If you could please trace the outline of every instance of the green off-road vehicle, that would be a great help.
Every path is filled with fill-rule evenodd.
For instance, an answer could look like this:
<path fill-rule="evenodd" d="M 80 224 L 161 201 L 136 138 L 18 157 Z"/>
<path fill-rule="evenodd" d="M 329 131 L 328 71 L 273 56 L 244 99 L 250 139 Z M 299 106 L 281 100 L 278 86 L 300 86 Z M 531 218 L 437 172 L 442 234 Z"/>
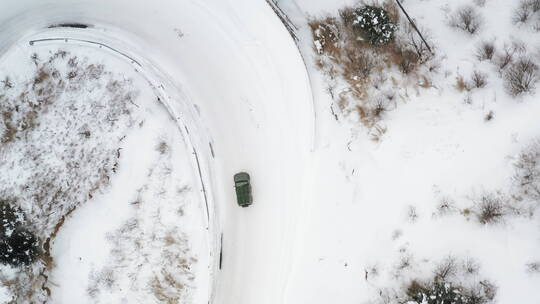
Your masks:
<path fill-rule="evenodd" d="M 252 193 L 249 173 L 241 172 L 234 175 L 235 188 L 236 192 L 237 200 L 238 205 L 242 207 L 247 207 L 252 204 L 253 199 L 252 198 Z"/>

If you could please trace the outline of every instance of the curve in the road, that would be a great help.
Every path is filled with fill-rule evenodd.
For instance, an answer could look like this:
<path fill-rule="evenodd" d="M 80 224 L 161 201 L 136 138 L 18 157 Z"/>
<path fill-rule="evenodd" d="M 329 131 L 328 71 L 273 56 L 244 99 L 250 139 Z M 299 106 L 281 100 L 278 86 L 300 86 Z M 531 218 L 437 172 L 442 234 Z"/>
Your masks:
<path fill-rule="evenodd" d="M 286 284 L 292 261 L 297 221 L 301 215 L 304 202 L 303 180 L 309 160 L 313 126 L 311 94 L 306 71 L 301 58 L 289 34 L 264 1 L 238 1 L 226 0 L 182 1 L 164 0 L 151 4 L 147 1 L 107 0 L 22 0 L 4 7 L 0 15 L 0 53 L 24 40 L 47 43 L 41 39 L 66 38 L 73 43 L 95 43 L 130 58 L 148 78 L 171 113 L 183 125 L 182 130 L 197 153 L 194 159 L 194 171 L 200 169 L 202 195 L 208 200 L 209 236 L 213 257 L 219 256 L 220 237 L 223 233 L 222 269 L 218 270 L 218 259 L 214 258 L 210 270 L 214 279 L 209 295 L 210 301 L 216 303 L 276 304 L 286 302 Z M 247 171 L 252 175 L 255 203 L 251 208 L 239 209 L 235 203 L 232 175 L 238 171 Z M 90 27 L 58 26 L 82 23 Z"/>

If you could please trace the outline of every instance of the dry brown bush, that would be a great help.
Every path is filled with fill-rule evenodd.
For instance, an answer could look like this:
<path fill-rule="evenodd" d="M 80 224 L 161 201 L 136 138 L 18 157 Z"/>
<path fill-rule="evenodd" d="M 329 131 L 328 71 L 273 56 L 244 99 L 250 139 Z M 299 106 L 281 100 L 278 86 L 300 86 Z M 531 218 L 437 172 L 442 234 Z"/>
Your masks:
<path fill-rule="evenodd" d="M 322 54 L 327 54 L 333 56 L 339 56 L 341 49 L 340 45 L 341 35 L 340 30 L 341 26 L 338 21 L 335 17 L 327 17 L 320 20 L 316 19 L 309 21 L 309 25 L 312 31 L 313 38 L 317 45 L 315 45 L 317 53 Z"/>
<path fill-rule="evenodd" d="M 458 76 L 456 77 L 456 81 L 455 88 L 459 91 L 468 91 L 470 90 L 470 86 L 469 85 L 462 76 Z"/>
<path fill-rule="evenodd" d="M 376 66 L 377 63 L 370 52 L 364 49 L 359 49 L 354 47 L 350 45 L 346 45 L 343 50 L 343 55 L 340 59 L 340 63 L 343 69 L 344 75 L 343 75 L 346 80 L 356 81 L 360 78 L 368 78 Z"/>
<path fill-rule="evenodd" d="M 388 111 L 388 107 L 376 102 L 382 90 L 390 86 L 394 87 L 398 84 L 395 78 L 382 77 L 390 71 L 399 71 L 403 78 L 421 78 L 425 81 L 406 81 L 411 84 L 430 86 L 431 84 L 426 75 L 420 75 L 416 73 L 421 65 L 433 57 L 416 32 L 409 24 L 407 20 L 400 20 L 400 12 L 394 1 L 386 0 L 382 4 L 370 3 L 365 5 L 379 6 L 386 10 L 392 22 L 402 22 L 395 34 L 395 39 L 386 45 L 374 46 L 363 40 L 357 38 L 353 25 L 355 17 L 355 7 L 347 7 L 340 9 L 338 17 L 330 16 L 311 20 L 309 23 L 315 43 L 315 49 L 317 53 L 316 64 L 328 78 L 335 82 L 343 79 L 348 87 L 337 95 L 333 90 L 329 90 L 333 98 L 336 98 L 341 110 L 357 113 L 362 123 L 370 129 L 379 126 L 378 122 L 383 118 L 383 114 Z M 429 40 L 428 31 L 422 30 L 425 35 Z"/>

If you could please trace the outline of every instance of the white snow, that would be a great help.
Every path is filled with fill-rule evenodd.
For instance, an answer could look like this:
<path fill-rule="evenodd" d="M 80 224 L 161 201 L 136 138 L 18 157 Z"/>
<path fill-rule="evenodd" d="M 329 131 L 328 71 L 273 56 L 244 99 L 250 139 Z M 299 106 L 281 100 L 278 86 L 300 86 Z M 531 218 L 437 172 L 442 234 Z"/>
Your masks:
<path fill-rule="evenodd" d="M 475 48 L 481 40 L 494 40 L 498 49 L 516 39 L 527 42 L 531 54 L 539 40 L 531 28 L 510 24 L 514 1 L 489 0 L 479 9 L 484 19 L 479 35 L 471 36 L 448 26 L 450 13 L 467 1 L 408 1 L 402 2 L 421 27 L 429 27 L 438 54 L 439 70 L 433 73 L 433 86 L 427 89 L 415 85 L 396 89 L 397 106 L 384 117 L 386 132 L 378 143 L 371 140 L 368 131 L 353 115 L 334 114 L 326 77 L 315 66 L 316 50 L 307 22 L 308 18 L 333 14 L 353 0 L 282 0 L 277 2 L 299 28 L 299 49 L 265 1 L 236 0 L 164 1 L 154 5 L 145 1 L 21 0 L 2 7 L 0 51 L 30 49 L 28 39 L 68 38 L 69 42 L 55 41 L 43 44 L 79 49 L 99 58 L 114 55 L 122 72 L 137 78 L 144 100 L 159 95 L 168 113 L 152 102 L 141 113 L 147 123 L 131 131 L 124 143 L 118 173 L 111 180 L 111 186 L 70 215 L 53 245 L 57 267 L 51 272 L 52 304 L 79 301 L 107 303 L 159 302 L 140 278 L 121 277 L 108 287 L 108 276 L 123 273 L 149 278 L 165 243 L 151 239 L 152 232 L 166 233 L 155 225 L 155 212 L 174 213 L 178 204 L 186 207 L 184 217 L 164 216 L 162 223 L 189 241 L 174 248 L 198 259 L 186 277 L 195 281 L 187 284 L 188 295 L 178 300 L 194 303 L 274 304 L 279 303 L 378 303 L 381 293 L 401 288 L 409 279 L 426 278 L 437 263 L 449 256 L 477 261 L 481 269 L 471 280 L 487 278 L 498 286 L 497 303 L 539 303 L 540 275 L 526 271 L 526 264 L 540 259 L 538 217 L 514 217 L 495 225 L 482 225 L 474 216 L 461 214 L 487 193 L 512 194 L 515 156 L 540 134 L 537 118 L 540 112 L 536 94 L 514 99 L 505 92 L 495 66 L 475 59 Z M 254 204 L 245 210 L 237 206 L 231 176 L 245 170 L 252 176 Z M 468 78 L 475 69 L 489 74 L 487 87 L 469 92 L 455 90 L 456 76 Z M 47 25 L 75 21 L 94 25 L 89 29 L 44 29 Z M 456 212 L 443 216 L 437 213 L 437 204 L 444 199 L 454 201 Z M 155 148 L 165 138 L 171 149 L 166 160 Z M 149 169 L 164 163 L 172 164 L 170 173 L 150 173 Z M 187 184 L 189 192 L 160 195 L 160 188 L 168 191 Z M 139 193 L 144 202 L 156 200 L 160 205 L 138 205 L 136 193 L 145 185 L 149 188 Z M 126 238 L 125 230 L 141 232 L 139 238 Z M 126 261 L 115 260 L 114 253 L 119 247 Z M 483 121 L 489 110 L 495 113 L 493 121 Z M 91 280 L 98 291 L 88 297 Z M 141 223 L 139 231 L 128 224 L 135 220 Z M 103 48 L 83 41 L 104 43 Z M 141 247 L 132 246 L 133 241 L 144 243 Z M 400 268 L 406 258 L 408 266 Z"/>

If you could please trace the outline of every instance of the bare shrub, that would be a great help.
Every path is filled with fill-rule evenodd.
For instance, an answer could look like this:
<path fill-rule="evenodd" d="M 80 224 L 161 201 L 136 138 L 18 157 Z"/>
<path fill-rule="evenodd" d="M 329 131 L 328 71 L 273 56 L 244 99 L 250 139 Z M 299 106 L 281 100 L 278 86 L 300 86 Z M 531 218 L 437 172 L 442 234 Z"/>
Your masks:
<path fill-rule="evenodd" d="M 391 110 L 395 108 L 395 102 L 392 95 L 380 95 L 374 98 L 370 98 L 368 101 L 361 105 L 357 105 L 356 109 L 358 113 L 359 117 L 363 124 L 371 128 L 370 136 L 376 141 L 375 138 L 379 138 L 383 136 L 386 131 L 386 127 L 380 124 L 380 121 L 384 118 L 385 114 Z"/>
<path fill-rule="evenodd" d="M 540 9 L 540 0 L 521 0 L 518 7 L 516 9 L 513 14 L 512 19 L 513 23 L 515 24 L 522 23 L 526 23 L 530 18 L 532 16 L 537 13 Z"/>
<path fill-rule="evenodd" d="M 476 204 L 476 209 L 475 213 L 480 223 L 485 224 L 495 224 L 501 222 L 507 214 L 505 206 L 506 202 L 503 201 L 503 197 L 498 195 L 490 194 L 484 194 Z"/>
<path fill-rule="evenodd" d="M 418 34 L 412 25 L 408 22 L 404 22 L 400 24 L 400 35 L 397 36 L 397 40 L 396 44 L 402 48 L 411 49 L 415 51 L 419 59 L 429 59 L 432 55 L 427 46 Z M 431 33 L 425 28 L 421 26 L 417 26 L 418 31 L 430 45 L 434 45 L 431 41 Z"/>
<path fill-rule="evenodd" d="M 513 178 L 518 188 L 518 195 L 525 197 L 534 201 L 540 202 L 540 141 L 536 140 L 530 145 L 525 148 L 519 155 L 515 165 L 515 172 Z"/>
<path fill-rule="evenodd" d="M 482 41 L 478 46 L 476 52 L 476 56 L 480 61 L 485 60 L 490 60 L 492 59 L 494 54 L 495 54 L 495 46 L 493 42 L 489 41 Z"/>
<path fill-rule="evenodd" d="M 166 141 L 160 141 L 156 147 L 156 149 L 161 155 L 165 154 L 169 152 L 170 148 Z"/>
<path fill-rule="evenodd" d="M 3 88 L 5 89 L 9 89 L 13 88 L 14 85 L 9 76 L 7 76 L 0 82 L 3 84 Z"/>
<path fill-rule="evenodd" d="M 529 19 L 532 14 L 532 12 L 529 5 L 528 0 L 522 0 L 519 5 L 517 9 L 514 12 L 512 18 L 512 22 L 515 24 L 520 23 L 524 23 Z"/>
<path fill-rule="evenodd" d="M 436 215 L 441 216 L 443 216 L 456 212 L 456 210 L 455 203 L 453 199 L 445 196 L 441 198 L 438 202 L 436 209 Z"/>
<path fill-rule="evenodd" d="M 413 223 L 417 221 L 419 216 L 418 215 L 416 207 L 411 205 L 411 206 L 408 207 L 407 216 L 409 222 Z"/>
<path fill-rule="evenodd" d="M 375 277 L 375 278 L 379 276 L 379 271 L 380 273 L 379 267 L 377 264 L 373 264 L 371 265 L 370 265 L 364 269 L 365 274 L 365 278 L 367 281 L 368 277 L 368 276 Z"/>
<path fill-rule="evenodd" d="M 369 133 L 369 136 L 372 141 L 377 142 L 381 141 L 383 137 L 386 133 L 387 131 L 387 127 L 380 124 L 375 124 Z"/>
<path fill-rule="evenodd" d="M 516 51 L 515 49 L 507 45 L 505 45 L 501 54 L 497 55 L 496 60 L 495 58 L 496 63 L 500 70 L 502 70 L 506 68 L 512 61 L 513 63 L 513 57 Z"/>
<path fill-rule="evenodd" d="M 534 262 L 528 263 L 527 262 L 526 267 L 527 272 L 531 273 L 535 273 L 536 274 L 540 273 L 540 261 L 538 261 Z"/>
<path fill-rule="evenodd" d="M 482 88 L 486 86 L 487 84 L 487 74 L 479 71 L 475 70 L 472 75 L 471 78 L 471 83 L 472 87 L 477 88 Z"/>
<path fill-rule="evenodd" d="M 389 106 L 387 101 L 386 100 L 382 98 L 377 98 L 379 99 L 376 99 L 371 108 L 371 113 L 372 117 L 376 118 L 380 118 L 389 110 Z"/>
<path fill-rule="evenodd" d="M 464 274 L 469 275 L 474 275 L 478 274 L 480 267 L 479 263 L 475 260 L 471 258 L 467 258 L 462 264 L 462 266 Z"/>
<path fill-rule="evenodd" d="M 399 262 L 395 265 L 396 276 L 399 276 L 403 270 L 405 270 L 411 268 L 413 262 L 413 258 L 412 256 L 408 254 L 405 254 L 401 256 Z"/>
<path fill-rule="evenodd" d="M 540 0 L 529 0 L 529 4 L 533 12 L 536 13 L 540 11 Z"/>
<path fill-rule="evenodd" d="M 405 74 L 409 74 L 411 72 L 415 70 L 420 60 L 420 58 L 417 53 L 414 52 L 410 50 L 404 49 L 399 49 L 394 52 L 394 53 L 397 64 L 400 71 Z"/>
<path fill-rule="evenodd" d="M 522 57 L 517 61 L 509 66 L 504 75 L 505 85 L 506 89 L 511 95 L 515 96 L 531 92 L 535 89 L 536 82 L 538 81 L 538 66 L 533 62 L 531 58 L 526 57 Z"/>
<path fill-rule="evenodd" d="M 480 7 L 484 7 L 486 2 L 486 0 L 473 0 L 474 4 Z"/>
<path fill-rule="evenodd" d="M 487 121 L 485 122 L 490 121 L 494 118 L 495 115 L 493 111 L 491 110 L 485 115 L 484 120 Z"/>
<path fill-rule="evenodd" d="M 447 280 L 456 275 L 458 270 L 458 263 L 455 257 L 451 256 L 449 256 L 446 258 L 435 267 L 434 274 L 436 280 L 443 280 L 441 281 Z"/>
<path fill-rule="evenodd" d="M 359 78 L 366 78 L 370 76 L 373 70 L 376 66 L 376 63 L 372 56 L 369 52 L 364 50 L 360 50 L 352 45 L 347 45 L 343 50 L 343 55 L 341 59 L 342 64 L 345 78 L 351 80 L 355 81 Z"/>
<path fill-rule="evenodd" d="M 470 34 L 475 34 L 479 29 L 482 23 L 482 19 L 481 15 L 477 11 L 477 10 L 474 6 L 466 5 L 458 8 L 450 18 L 450 25 L 456 28 L 460 29 L 469 33 Z"/>

